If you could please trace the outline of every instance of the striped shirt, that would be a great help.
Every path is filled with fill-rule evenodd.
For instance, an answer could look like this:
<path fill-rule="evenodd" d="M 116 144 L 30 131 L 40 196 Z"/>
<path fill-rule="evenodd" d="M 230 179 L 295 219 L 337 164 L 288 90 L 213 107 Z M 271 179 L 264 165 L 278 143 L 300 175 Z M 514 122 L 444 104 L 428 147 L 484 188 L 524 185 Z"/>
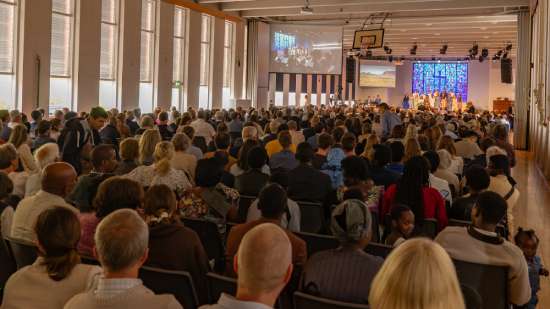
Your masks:
<path fill-rule="evenodd" d="M 137 286 L 142 285 L 142 281 L 139 279 L 132 278 L 112 279 L 108 279 L 101 277 L 98 282 L 97 287 L 94 293 L 97 298 L 104 299 L 108 299 L 116 296 L 127 291 L 128 290 Z"/>

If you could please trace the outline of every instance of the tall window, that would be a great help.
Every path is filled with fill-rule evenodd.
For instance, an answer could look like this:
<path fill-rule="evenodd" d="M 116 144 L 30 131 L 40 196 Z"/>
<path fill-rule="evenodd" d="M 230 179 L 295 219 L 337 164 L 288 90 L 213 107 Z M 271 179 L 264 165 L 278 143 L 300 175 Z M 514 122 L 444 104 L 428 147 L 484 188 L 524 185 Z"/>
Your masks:
<path fill-rule="evenodd" d="M 187 13 L 187 9 L 175 6 L 174 15 L 174 22 L 173 69 L 172 105 L 174 107 L 180 110 L 186 110 L 185 93 L 184 82 L 185 78 L 186 58 L 186 41 Z"/>
<path fill-rule="evenodd" d="M 50 103 L 49 107 L 50 113 L 58 109 L 65 108 L 73 109 L 72 99 L 73 95 L 72 86 L 72 74 L 74 47 L 74 22 L 75 0 L 52 0 L 52 27 L 51 50 L 50 77 Z"/>
<path fill-rule="evenodd" d="M 199 101 L 199 108 L 210 108 L 210 93 L 209 89 L 210 79 L 211 69 L 210 71 L 211 53 L 211 41 L 212 17 L 203 13 L 202 17 L 201 38 L 201 48 L 200 71 L 200 78 Z"/>
<path fill-rule="evenodd" d="M 147 113 L 152 112 L 154 104 L 153 94 L 154 62 L 155 58 L 156 24 L 156 14 L 157 0 L 142 0 L 141 40 L 140 67 L 140 78 L 139 101 L 139 105 L 142 111 Z"/>
<path fill-rule="evenodd" d="M 222 104 L 223 108 L 228 108 L 232 107 L 230 101 L 233 97 L 232 89 L 233 89 L 234 57 L 234 35 L 235 23 L 226 21 L 225 24 L 224 47 L 224 64 L 223 79 L 222 100 Z"/>
<path fill-rule="evenodd" d="M 17 23 L 17 0 L 0 0 L 0 109 L 14 109 L 16 106 L 16 69 Z"/>
<path fill-rule="evenodd" d="M 119 20 L 119 8 L 120 0 L 102 0 L 101 33 L 100 81 L 99 90 L 99 105 L 107 109 L 114 108 L 118 108 L 117 101 L 117 78 L 118 54 Z"/>

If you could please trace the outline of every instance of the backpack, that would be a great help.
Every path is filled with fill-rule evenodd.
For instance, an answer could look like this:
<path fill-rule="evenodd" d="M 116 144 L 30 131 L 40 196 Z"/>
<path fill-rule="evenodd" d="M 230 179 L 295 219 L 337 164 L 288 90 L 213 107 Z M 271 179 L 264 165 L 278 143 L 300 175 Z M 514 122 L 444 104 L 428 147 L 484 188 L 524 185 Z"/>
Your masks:
<path fill-rule="evenodd" d="M 343 174 L 341 165 L 341 161 L 345 158 L 345 152 L 340 148 L 332 148 L 329 152 L 327 156 L 327 162 L 321 167 L 321 171 L 329 176 L 331 180 L 332 188 L 336 189 L 343 185 Z"/>
<path fill-rule="evenodd" d="M 57 143 L 59 147 L 60 152 L 64 152 L 66 146 L 73 147 L 68 145 L 65 145 L 66 141 L 65 141 L 67 136 L 69 132 L 77 131 L 78 140 L 77 145 L 74 146 L 78 149 L 81 149 L 85 145 L 87 141 L 90 137 L 86 135 L 84 128 L 80 122 L 85 119 L 81 118 L 72 118 L 65 123 L 65 125 L 59 135 Z"/>

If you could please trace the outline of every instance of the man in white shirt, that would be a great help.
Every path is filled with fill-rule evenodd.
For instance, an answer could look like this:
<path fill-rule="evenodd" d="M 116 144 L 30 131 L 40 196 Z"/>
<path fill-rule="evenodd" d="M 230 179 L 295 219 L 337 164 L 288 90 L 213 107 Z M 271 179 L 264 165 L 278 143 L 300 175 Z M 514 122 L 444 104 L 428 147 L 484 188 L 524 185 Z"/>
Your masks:
<path fill-rule="evenodd" d="M 11 237 L 28 242 L 33 242 L 37 239 L 34 230 L 34 226 L 39 215 L 45 210 L 58 206 L 64 207 L 77 213 L 79 212 L 76 208 L 65 202 L 65 198 L 72 190 L 76 183 L 76 171 L 70 164 L 63 162 L 57 162 L 49 165 L 43 170 L 42 179 L 42 189 L 32 196 L 24 198 L 19 204 L 14 214 L 13 219 L 11 233 Z"/>
<path fill-rule="evenodd" d="M 238 286 L 235 298 L 223 293 L 217 304 L 202 306 L 201 309 L 232 309 L 236 308 L 257 309 L 269 309 L 273 308 L 278 296 L 290 279 L 293 270 L 292 259 L 292 250 L 289 238 L 281 228 L 271 223 L 265 223 L 257 226 L 246 233 L 241 242 L 234 264 L 235 270 L 238 274 Z"/>
<path fill-rule="evenodd" d="M 428 151 L 423 154 L 423 157 L 427 159 L 430 164 L 430 169 L 429 180 L 430 186 L 438 191 L 442 196 L 446 202 L 452 203 L 452 192 L 450 188 L 449 183 L 445 180 L 441 178 L 437 177 L 433 174 L 438 168 L 440 162 L 439 157 L 436 152 L 432 151 Z"/>
<path fill-rule="evenodd" d="M 215 129 L 206 120 L 206 115 L 205 111 L 201 110 L 199 110 L 197 114 L 197 120 L 194 121 L 189 125 L 194 128 L 195 132 L 195 136 L 200 136 L 205 138 L 205 141 L 207 145 L 211 142 L 213 138 L 216 133 Z"/>
<path fill-rule="evenodd" d="M 515 245 L 507 241 L 496 233 L 496 227 L 506 213 L 506 201 L 494 192 L 486 191 L 479 194 L 476 204 L 472 210 L 472 225 L 468 227 L 447 227 L 435 239 L 449 254 L 453 259 L 480 264 L 505 266 L 509 267 L 508 274 L 508 300 L 513 304 L 521 306 L 527 303 L 531 296 L 528 267 L 522 251 Z"/>

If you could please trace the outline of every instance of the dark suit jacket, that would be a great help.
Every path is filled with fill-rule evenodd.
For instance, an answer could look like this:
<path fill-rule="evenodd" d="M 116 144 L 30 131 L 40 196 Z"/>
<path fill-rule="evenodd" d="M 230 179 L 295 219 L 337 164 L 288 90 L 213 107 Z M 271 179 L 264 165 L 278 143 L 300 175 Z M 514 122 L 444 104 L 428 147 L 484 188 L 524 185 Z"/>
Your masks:
<path fill-rule="evenodd" d="M 242 239 L 246 233 L 256 226 L 265 223 L 273 223 L 279 225 L 276 221 L 263 218 L 260 219 L 237 225 L 231 228 L 227 239 L 226 252 L 226 275 L 237 277 L 233 269 L 233 259 L 237 252 Z M 293 234 L 292 232 L 285 230 L 286 233 L 289 238 L 292 248 L 292 262 L 296 265 L 304 265 L 307 259 L 307 247 L 305 241 Z"/>
<path fill-rule="evenodd" d="M 330 177 L 327 174 L 323 173 L 311 166 L 306 164 L 300 164 L 299 166 L 289 172 L 289 183 L 287 192 L 290 198 L 296 201 L 304 200 L 309 201 L 325 202 L 330 194 L 332 193 L 332 189 Z"/>
<path fill-rule="evenodd" d="M 239 191 L 240 194 L 245 195 L 254 196 L 258 196 L 261 190 L 267 183 L 269 179 L 269 175 L 267 175 L 256 169 L 251 169 L 240 175 L 235 178 L 234 188 Z"/>

